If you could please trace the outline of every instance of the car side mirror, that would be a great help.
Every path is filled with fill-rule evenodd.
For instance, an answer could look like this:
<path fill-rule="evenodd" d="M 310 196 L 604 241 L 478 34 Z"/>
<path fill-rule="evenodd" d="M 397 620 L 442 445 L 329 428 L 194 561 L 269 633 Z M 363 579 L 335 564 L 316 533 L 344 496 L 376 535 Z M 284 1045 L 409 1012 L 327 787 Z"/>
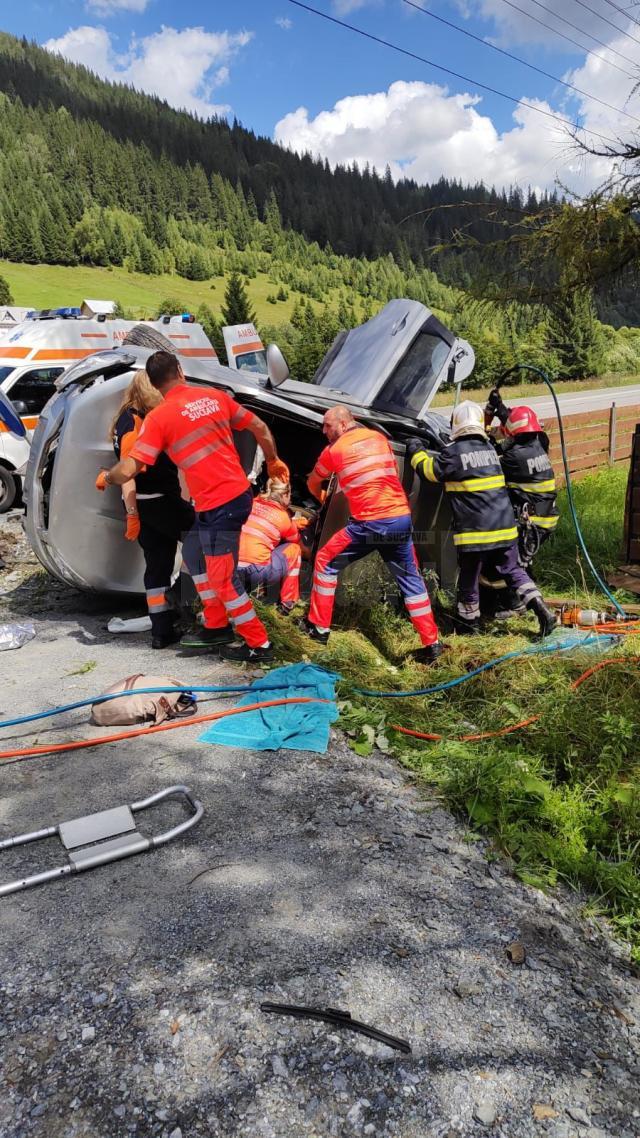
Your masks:
<path fill-rule="evenodd" d="M 475 354 L 473 348 L 466 340 L 456 339 L 449 367 L 448 382 L 452 382 L 459 387 L 472 372 L 475 365 Z"/>
<path fill-rule="evenodd" d="M 269 382 L 271 387 L 278 387 L 289 377 L 290 371 L 286 360 L 283 354 L 279 348 L 274 342 L 267 346 L 266 353 L 267 371 Z"/>
<path fill-rule="evenodd" d="M 14 400 L 12 403 L 14 409 L 17 414 L 21 416 L 28 414 L 28 408 L 25 402 L 18 400 Z"/>

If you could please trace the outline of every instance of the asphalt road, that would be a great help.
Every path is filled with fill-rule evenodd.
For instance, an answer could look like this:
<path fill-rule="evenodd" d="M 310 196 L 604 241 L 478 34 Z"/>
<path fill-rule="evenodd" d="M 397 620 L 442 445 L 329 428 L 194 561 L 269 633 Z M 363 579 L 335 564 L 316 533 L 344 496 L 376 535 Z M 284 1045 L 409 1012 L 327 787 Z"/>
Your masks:
<path fill-rule="evenodd" d="M 631 386 L 615 387 L 573 392 L 558 395 L 562 416 L 592 411 L 607 409 L 614 403 L 618 406 L 640 405 L 640 384 Z M 551 395 L 531 398 L 526 396 L 517 397 L 517 403 L 525 403 L 533 409 L 543 418 L 555 417 L 555 409 Z M 452 406 L 436 410 L 445 415 L 451 415 Z M 507 404 L 516 400 L 510 399 L 508 389 L 504 389 L 503 396 Z"/>

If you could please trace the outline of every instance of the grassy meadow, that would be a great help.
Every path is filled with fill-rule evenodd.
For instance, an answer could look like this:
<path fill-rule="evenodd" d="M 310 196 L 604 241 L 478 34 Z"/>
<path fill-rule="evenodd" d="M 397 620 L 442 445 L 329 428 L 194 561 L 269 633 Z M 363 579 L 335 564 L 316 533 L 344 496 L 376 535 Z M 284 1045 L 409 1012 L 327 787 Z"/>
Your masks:
<path fill-rule="evenodd" d="M 318 648 L 270 608 L 263 609 L 272 635 L 284 659 L 299 659 L 301 654 L 341 674 L 341 726 L 350 734 L 354 748 L 366 758 L 375 744 L 393 753 L 468 823 L 469 840 L 490 837 L 489 856 L 505 856 L 521 879 L 544 890 L 563 882 L 581 891 L 588 911 L 607 914 L 640 963 L 640 761 L 636 750 L 640 700 L 640 636 L 632 636 L 600 649 L 520 656 L 447 691 L 427 696 L 382 699 L 362 696 L 355 687 L 384 691 L 414 690 L 453 679 L 500 655 L 536 646 L 536 622 L 530 616 L 488 626 L 484 634 L 470 639 L 447 632 L 451 597 L 437 597 L 437 616 L 449 649 L 434 668 L 418 666 L 407 653 L 419 643 L 404 617 L 389 605 L 369 604 L 361 588 L 348 599 L 327 646 Z M 587 544 L 600 570 L 618 562 L 627 471 L 620 469 L 587 477 L 575 486 L 575 497 Z M 563 516 L 557 534 L 539 559 L 539 579 L 546 595 L 567 597 L 603 608 L 577 552 L 564 491 L 559 496 Z M 465 743 L 460 736 L 503 728 L 538 715 L 537 723 L 501 737 Z M 586 680 L 576 691 L 570 685 L 588 668 L 603 659 L 619 660 Z M 443 736 L 434 742 L 412 739 L 395 731 L 393 724 Z"/>

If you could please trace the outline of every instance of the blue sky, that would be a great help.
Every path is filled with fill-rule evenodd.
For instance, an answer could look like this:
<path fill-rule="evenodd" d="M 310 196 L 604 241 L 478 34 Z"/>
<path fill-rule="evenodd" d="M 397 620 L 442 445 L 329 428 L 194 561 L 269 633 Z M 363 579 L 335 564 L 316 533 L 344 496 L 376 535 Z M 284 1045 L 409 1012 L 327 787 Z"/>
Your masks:
<path fill-rule="evenodd" d="M 486 40 L 480 44 L 397 0 L 308 0 L 313 6 L 467 76 L 467 81 L 456 79 L 333 25 L 283 0 L 186 0 L 180 5 L 163 0 L 25 1 L 3 13 L 3 29 L 34 39 L 108 77 L 120 77 L 203 115 L 216 111 L 236 116 L 246 125 L 289 146 L 324 154 L 332 161 L 368 161 L 382 169 L 388 161 L 396 178 L 404 173 L 426 182 L 445 176 L 491 183 L 551 186 L 556 178 L 578 191 L 601 180 L 608 166 L 603 160 L 586 163 L 569 144 L 560 123 L 481 90 L 480 83 L 496 87 L 550 113 L 567 116 L 608 137 L 628 136 L 640 123 L 640 98 L 628 100 L 640 62 L 640 24 L 621 14 L 610 0 L 544 0 L 460 0 L 414 0 L 429 11 Z M 490 49 L 488 43 L 496 44 L 586 92 L 581 96 Z M 586 96 L 596 96 L 616 109 L 606 108 Z M 546 29 L 523 12 L 549 25 Z"/>

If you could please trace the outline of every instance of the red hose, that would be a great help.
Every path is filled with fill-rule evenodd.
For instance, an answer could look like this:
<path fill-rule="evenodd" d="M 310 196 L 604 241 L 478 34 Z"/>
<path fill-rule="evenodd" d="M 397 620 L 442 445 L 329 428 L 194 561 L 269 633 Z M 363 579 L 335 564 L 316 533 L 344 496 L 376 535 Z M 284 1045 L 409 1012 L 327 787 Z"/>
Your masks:
<path fill-rule="evenodd" d="M 72 742 L 0 752 L 0 761 L 16 758 L 29 757 L 87 748 L 99 745 L 189 726 L 195 723 L 209 722 L 233 715 L 275 706 L 290 704 L 317 703 L 330 703 L 330 700 L 311 697 L 291 697 L 255 703 L 168 723 L 141 728 L 112 735 Z"/>
<path fill-rule="evenodd" d="M 446 736 L 439 734 L 421 732 L 398 725 L 390 724 L 391 729 L 403 734 L 430 741 L 439 741 L 444 740 L 466 742 L 476 741 L 503 736 L 524 728 L 538 722 L 543 716 L 539 714 L 521 721 L 496 730 L 460 736 Z M 629 663 L 640 664 L 640 656 L 632 657 L 618 657 L 601 661 L 584 671 L 571 685 L 570 690 L 575 691 L 591 676 L 602 669 L 612 664 Z"/>

